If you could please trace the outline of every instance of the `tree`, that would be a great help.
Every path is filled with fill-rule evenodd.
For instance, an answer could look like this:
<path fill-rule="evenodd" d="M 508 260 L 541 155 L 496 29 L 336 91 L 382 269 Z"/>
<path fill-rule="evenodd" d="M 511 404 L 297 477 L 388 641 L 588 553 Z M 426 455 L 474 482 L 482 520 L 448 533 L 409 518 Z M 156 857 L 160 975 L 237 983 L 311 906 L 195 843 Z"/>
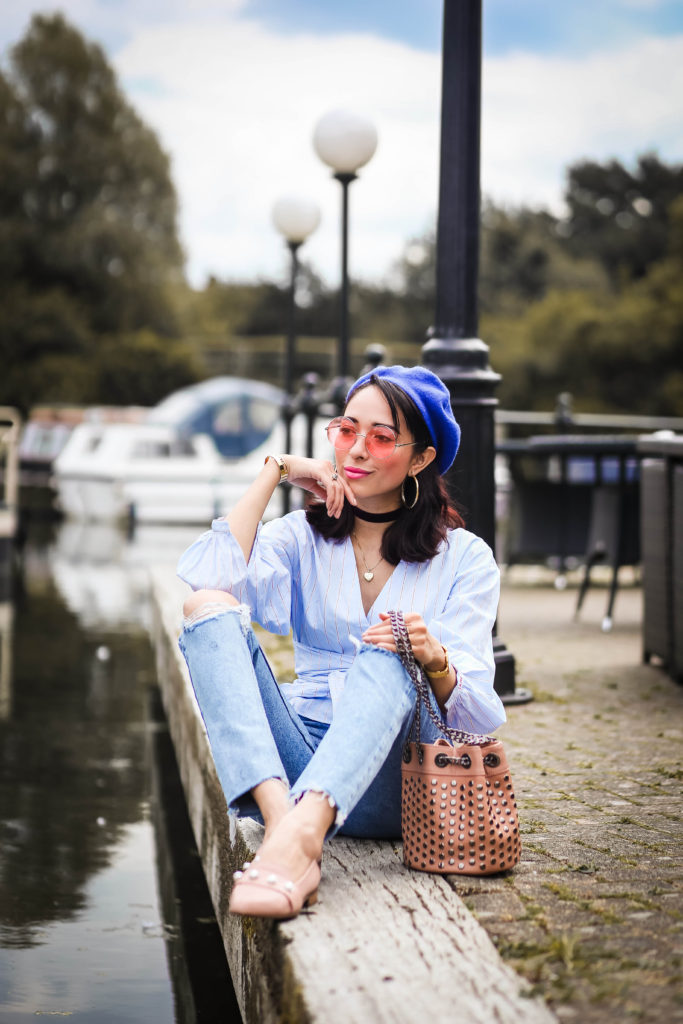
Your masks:
<path fill-rule="evenodd" d="M 485 200 L 482 209 L 478 298 L 481 315 L 511 316 L 521 314 L 531 303 L 541 299 L 552 290 L 595 289 L 608 286 L 606 276 L 596 260 L 576 257 L 569 253 L 560 231 L 558 219 L 546 211 L 524 208 L 507 208 Z M 382 329 L 387 329 L 391 338 L 423 343 L 434 316 L 435 294 L 436 233 L 429 229 L 423 236 L 411 239 L 393 269 L 390 285 L 383 289 L 361 289 L 363 330 L 367 336 L 381 336 Z"/>
<path fill-rule="evenodd" d="M 8 370 L 0 400 L 24 406 L 43 397 L 41 381 L 50 379 L 37 365 L 45 357 L 53 371 L 61 359 L 65 370 L 79 359 L 97 363 L 100 339 L 151 331 L 170 340 L 179 332 L 171 292 L 182 280 L 183 257 L 177 235 L 177 203 L 167 158 L 153 132 L 145 125 L 125 99 L 100 47 L 87 41 L 60 15 L 35 15 L 24 38 L 12 49 L 9 71 L 0 77 L 0 353 Z M 83 387 L 81 401 L 107 401 L 106 385 L 95 365 L 71 378 L 71 393 Z M 24 394 L 20 385 L 29 363 L 34 386 Z M 193 379 L 195 372 L 188 361 L 184 378 Z M 94 395 L 85 380 L 98 390 Z M 69 380 L 69 372 L 56 374 Z"/>
<path fill-rule="evenodd" d="M 567 251 L 558 219 L 547 211 L 524 208 L 506 208 L 488 201 L 483 204 L 481 227 L 481 247 L 479 277 L 479 301 L 482 314 L 521 311 L 553 290 L 594 289 L 607 287 L 607 279 L 597 260 L 588 253 L 575 256 Z"/>
<path fill-rule="evenodd" d="M 651 264 L 645 276 L 624 286 L 621 292 L 553 291 L 514 321 L 493 319 L 486 323 L 485 335 L 490 342 L 494 366 L 503 373 L 501 400 L 505 405 L 521 408 L 551 408 L 556 394 L 567 389 L 575 395 L 577 408 L 655 415 L 683 416 L 683 197 L 679 197 L 669 210 L 669 244 L 663 259 Z"/>
<path fill-rule="evenodd" d="M 666 165 L 654 154 L 644 154 L 638 158 L 635 170 L 631 171 L 616 159 L 602 165 L 589 160 L 570 166 L 565 197 L 570 212 L 562 227 L 567 240 L 567 249 L 576 258 L 592 256 L 599 260 L 609 276 L 613 288 L 617 289 L 632 280 L 643 277 L 654 262 L 663 258 L 667 250 L 671 203 L 683 192 L 683 164 Z"/>

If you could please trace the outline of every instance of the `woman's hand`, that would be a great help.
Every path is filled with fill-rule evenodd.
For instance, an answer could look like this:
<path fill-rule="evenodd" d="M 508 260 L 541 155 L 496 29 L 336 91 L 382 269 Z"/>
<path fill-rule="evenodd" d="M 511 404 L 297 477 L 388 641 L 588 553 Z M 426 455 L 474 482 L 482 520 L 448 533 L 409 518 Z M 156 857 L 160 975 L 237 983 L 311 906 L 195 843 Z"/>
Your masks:
<path fill-rule="evenodd" d="M 442 646 L 428 630 L 422 616 L 414 612 L 404 612 L 404 618 L 415 659 L 423 665 L 428 671 L 438 671 L 444 667 L 445 659 Z M 368 628 L 362 636 L 364 642 L 371 643 L 390 651 L 397 652 L 390 620 L 388 613 L 380 613 L 381 622 Z"/>
<path fill-rule="evenodd" d="M 404 618 L 415 658 L 427 671 L 438 672 L 445 667 L 445 657 L 443 647 L 429 631 L 423 619 L 418 613 L 406 612 Z M 363 633 L 362 640 L 387 650 L 396 652 L 396 647 L 391 626 L 390 617 L 387 613 L 380 613 L 381 622 L 370 627 Z M 436 679 L 429 679 L 430 686 L 440 707 L 443 711 L 456 682 L 455 670 L 451 665 L 449 673 Z"/>
<path fill-rule="evenodd" d="M 358 504 L 349 483 L 338 473 L 334 465 L 328 461 L 297 456 L 284 455 L 283 458 L 288 467 L 288 479 L 293 485 L 308 491 L 325 501 L 328 515 L 337 518 L 341 515 L 345 498 L 353 505 Z"/>

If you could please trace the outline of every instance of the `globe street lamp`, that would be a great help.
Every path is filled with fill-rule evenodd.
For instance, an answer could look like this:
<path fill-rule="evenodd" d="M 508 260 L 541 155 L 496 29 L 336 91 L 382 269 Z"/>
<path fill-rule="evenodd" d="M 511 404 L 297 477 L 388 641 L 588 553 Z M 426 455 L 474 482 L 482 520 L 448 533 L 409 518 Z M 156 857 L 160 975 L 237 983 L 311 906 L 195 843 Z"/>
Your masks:
<path fill-rule="evenodd" d="M 305 240 L 317 227 L 320 221 L 320 212 L 318 207 L 310 201 L 294 197 L 283 197 L 275 203 L 272 212 L 272 219 L 276 228 L 284 238 L 291 255 L 288 312 L 288 325 L 284 372 L 284 388 L 287 397 L 284 411 L 285 429 L 285 448 L 288 453 L 291 447 L 291 425 L 293 414 L 294 369 L 296 349 L 295 320 L 297 278 L 298 274 L 298 250 Z M 283 504 L 285 513 L 289 511 L 290 497 L 290 488 L 285 487 L 283 493 Z"/>
<path fill-rule="evenodd" d="M 318 122 L 314 131 L 313 142 L 316 153 L 321 160 L 333 169 L 333 175 L 342 185 L 342 237 L 341 262 L 340 327 L 337 364 L 337 390 L 341 396 L 344 388 L 344 383 L 349 374 L 348 276 L 348 186 L 356 179 L 359 168 L 367 164 L 374 154 L 377 146 L 377 133 L 373 124 L 365 118 L 349 111 L 335 110 L 324 115 Z"/>

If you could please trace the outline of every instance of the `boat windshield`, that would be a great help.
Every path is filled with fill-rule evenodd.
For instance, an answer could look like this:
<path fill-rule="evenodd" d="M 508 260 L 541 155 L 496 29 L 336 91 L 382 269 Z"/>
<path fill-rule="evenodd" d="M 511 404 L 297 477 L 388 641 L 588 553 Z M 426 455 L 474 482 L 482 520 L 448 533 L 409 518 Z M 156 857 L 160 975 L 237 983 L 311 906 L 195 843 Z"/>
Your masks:
<path fill-rule="evenodd" d="M 160 459 L 175 457 L 194 456 L 196 453 L 190 439 L 179 437 L 171 440 L 144 438 L 137 441 L 133 447 L 131 454 L 132 459 Z"/>
<path fill-rule="evenodd" d="M 149 413 L 148 422 L 171 425 L 185 437 L 195 434 L 209 434 L 221 456 L 233 458 L 244 457 L 268 440 L 281 416 L 281 394 L 275 389 L 268 389 L 262 384 L 257 392 L 246 385 L 242 390 L 231 383 L 229 390 L 218 381 L 210 381 L 193 389 L 172 394 Z M 209 389 L 208 384 L 216 385 Z"/>

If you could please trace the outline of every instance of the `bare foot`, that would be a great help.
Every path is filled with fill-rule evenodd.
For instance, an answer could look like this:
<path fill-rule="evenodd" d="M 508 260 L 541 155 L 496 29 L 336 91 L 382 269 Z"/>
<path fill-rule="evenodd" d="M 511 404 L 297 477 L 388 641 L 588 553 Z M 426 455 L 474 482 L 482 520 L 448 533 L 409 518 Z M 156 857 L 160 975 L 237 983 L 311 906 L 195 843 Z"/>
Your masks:
<path fill-rule="evenodd" d="M 276 864 L 287 870 L 293 878 L 301 877 L 312 861 L 321 858 L 324 838 L 335 817 L 336 808 L 318 794 L 307 793 L 299 803 L 280 819 L 278 823 L 268 830 L 257 855 L 266 863 Z"/>
<path fill-rule="evenodd" d="M 290 809 L 289 800 L 289 790 L 280 779 L 268 779 L 254 788 L 252 794 L 256 800 L 263 818 L 265 831 L 264 841 L 267 839 Z"/>

